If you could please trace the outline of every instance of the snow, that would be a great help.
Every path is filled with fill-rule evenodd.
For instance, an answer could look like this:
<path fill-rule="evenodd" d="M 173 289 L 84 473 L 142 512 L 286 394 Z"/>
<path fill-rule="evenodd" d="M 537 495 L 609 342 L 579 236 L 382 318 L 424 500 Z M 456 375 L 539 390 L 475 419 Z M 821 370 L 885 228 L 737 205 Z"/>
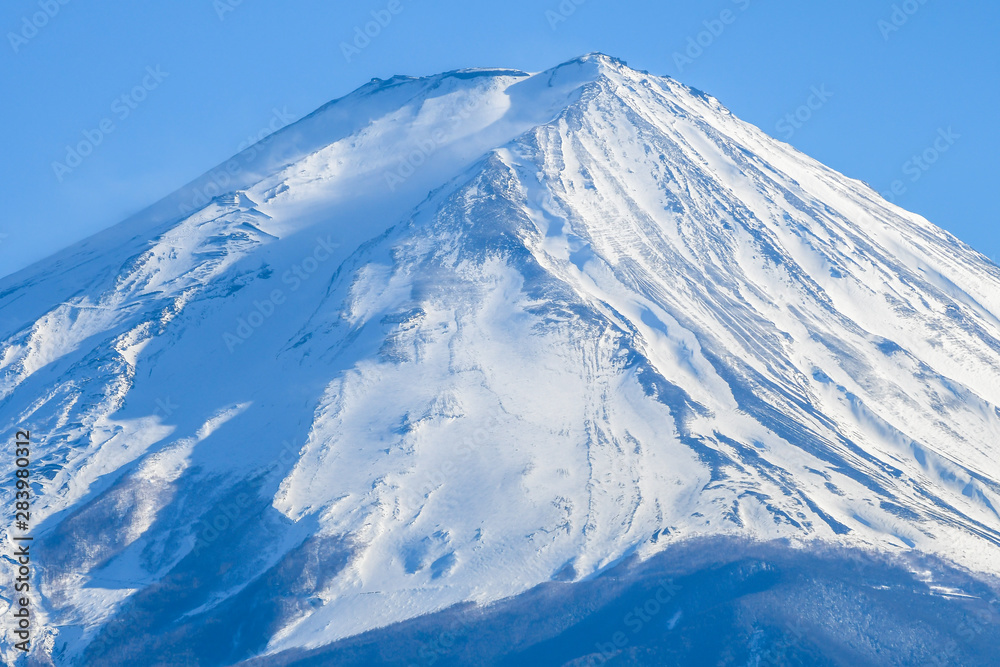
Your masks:
<path fill-rule="evenodd" d="M 465 601 L 489 603 L 556 578 L 591 576 L 635 551 L 645 556 L 694 536 L 720 534 L 936 553 L 973 570 L 998 574 L 1000 535 L 1000 269 L 939 229 L 733 117 L 711 97 L 594 54 L 539 74 L 479 69 L 376 82 L 330 104 L 234 158 L 240 169 L 225 188 L 234 194 L 181 211 L 213 182 L 215 169 L 143 214 L 0 282 L 0 420 L 8 430 L 28 425 L 36 438 L 36 535 L 52 546 L 40 600 L 51 628 L 64 627 L 67 655 L 80 653 L 119 609 L 155 604 L 158 582 L 196 576 L 202 587 L 170 619 L 195 626 L 216 615 L 234 623 L 262 612 L 249 595 L 261 581 L 294 612 L 276 619 L 266 651 L 315 646 Z M 205 527 L 222 516 L 224 537 L 207 539 Z"/>

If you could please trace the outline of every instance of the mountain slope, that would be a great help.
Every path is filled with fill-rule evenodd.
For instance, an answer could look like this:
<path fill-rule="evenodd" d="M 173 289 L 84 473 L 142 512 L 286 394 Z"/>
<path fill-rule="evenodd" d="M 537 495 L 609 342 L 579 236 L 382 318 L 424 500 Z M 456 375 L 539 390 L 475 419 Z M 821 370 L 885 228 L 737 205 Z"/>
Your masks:
<path fill-rule="evenodd" d="M 940 229 L 741 122 L 708 96 L 595 54 L 538 74 L 484 69 L 373 83 L 275 135 L 241 163 L 230 193 L 190 212 L 209 175 L 139 217 L 0 283 L 0 419 L 9 431 L 26 424 L 40 439 L 35 456 L 46 648 L 60 664 L 117 662 L 163 650 L 216 665 L 291 648 L 309 648 L 466 601 L 491 602 L 547 582 L 584 579 L 635 553 L 646 556 L 697 536 L 726 535 L 936 554 L 975 571 L 998 574 L 1000 479 L 1000 269 Z"/>

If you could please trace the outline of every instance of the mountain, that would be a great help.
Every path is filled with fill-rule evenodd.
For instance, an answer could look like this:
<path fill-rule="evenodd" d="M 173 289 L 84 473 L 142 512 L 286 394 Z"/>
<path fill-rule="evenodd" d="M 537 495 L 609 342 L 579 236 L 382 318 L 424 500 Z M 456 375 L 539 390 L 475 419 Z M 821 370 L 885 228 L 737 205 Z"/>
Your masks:
<path fill-rule="evenodd" d="M 282 130 L 128 221 L 0 281 L 0 420 L 4 433 L 31 430 L 36 583 L 34 659 L 59 665 L 287 663 L 293 657 L 468 611 L 566 609 L 559 596 L 594 590 L 588 613 L 622 602 L 599 582 L 628 581 L 681 552 L 708 569 L 664 569 L 716 592 L 724 583 L 821 570 L 829 578 L 789 590 L 831 591 L 836 581 L 856 592 L 815 599 L 873 615 L 862 603 L 879 590 L 907 588 L 893 609 L 925 610 L 926 625 L 945 638 L 957 603 L 994 616 L 1000 547 L 1000 269 L 951 235 L 740 120 L 706 94 L 596 53 L 539 73 L 486 69 L 374 81 Z M 855 664 L 904 643 L 926 658 L 928 633 L 917 624 L 898 635 L 878 634 Z M 551 648 L 571 623 L 516 649 L 538 664 L 588 664 Z M 619 664 L 669 664 L 655 646 L 645 658 L 616 647 Z M 890 583 L 868 583 L 845 564 L 858 557 Z M 500 645 L 461 664 L 515 659 Z M 0 646 L 8 663 L 18 655 L 9 623 Z M 694 610 L 660 620 L 683 631 Z M 747 584 L 726 601 L 771 589 Z M 762 621 L 741 618 L 753 643 Z M 14 480 L 15 459 L 7 456 L 3 480 Z M 12 507 L 15 487 L 5 481 L 2 500 Z M 13 591 L 9 566 L 0 587 Z"/>

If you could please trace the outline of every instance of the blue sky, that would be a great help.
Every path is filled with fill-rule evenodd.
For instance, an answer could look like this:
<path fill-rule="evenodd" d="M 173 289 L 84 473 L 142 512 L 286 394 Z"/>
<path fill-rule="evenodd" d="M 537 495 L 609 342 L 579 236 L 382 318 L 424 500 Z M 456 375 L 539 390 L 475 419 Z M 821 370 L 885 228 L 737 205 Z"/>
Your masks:
<path fill-rule="evenodd" d="M 671 76 L 716 96 L 739 116 L 835 168 L 893 196 L 898 204 L 926 216 L 995 260 L 1000 256 L 1000 234 L 994 196 L 1000 140 L 996 117 L 1000 92 L 1000 3 L 986 0 L 847 0 L 819 3 L 784 0 L 714 0 L 698 2 L 563 0 L 484 3 L 450 0 L 366 0 L 348 5 L 310 0 L 280 3 L 257 0 L 174 0 L 168 3 L 66 0 L 7 0 L 0 11 L 0 115 L 0 182 L 4 187 L 0 217 L 0 275 L 7 274 L 134 213 L 231 156 L 252 139 L 371 80 L 398 74 L 423 75 L 464 67 L 501 66 L 540 71 L 586 52 L 600 51 L 622 58 L 634 67 Z M 367 42 L 355 38 L 375 17 L 384 23 Z M 66 149 L 81 142 L 94 144 L 89 155 L 73 157 Z"/>

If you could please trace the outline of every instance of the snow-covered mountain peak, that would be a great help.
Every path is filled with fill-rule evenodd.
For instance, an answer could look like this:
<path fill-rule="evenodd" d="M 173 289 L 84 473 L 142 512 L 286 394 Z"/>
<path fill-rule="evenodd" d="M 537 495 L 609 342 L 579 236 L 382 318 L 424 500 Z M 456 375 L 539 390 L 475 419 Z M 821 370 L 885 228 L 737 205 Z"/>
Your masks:
<path fill-rule="evenodd" d="M 216 169 L 127 222 L 0 282 L 0 423 L 38 433 L 36 518 L 47 556 L 42 587 L 51 650 L 87 660 L 113 644 L 121 654 L 195 641 L 221 645 L 220 665 L 265 651 L 314 646 L 466 601 L 492 602 L 546 582 L 584 579 L 635 553 L 646 556 L 697 536 L 718 535 L 844 545 L 890 553 L 919 549 L 995 575 L 1000 549 L 1000 269 L 940 229 L 734 117 L 712 97 L 594 53 L 540 73 L 480 69 L 371 82 L 237 155 L 225 184 Z"/>

